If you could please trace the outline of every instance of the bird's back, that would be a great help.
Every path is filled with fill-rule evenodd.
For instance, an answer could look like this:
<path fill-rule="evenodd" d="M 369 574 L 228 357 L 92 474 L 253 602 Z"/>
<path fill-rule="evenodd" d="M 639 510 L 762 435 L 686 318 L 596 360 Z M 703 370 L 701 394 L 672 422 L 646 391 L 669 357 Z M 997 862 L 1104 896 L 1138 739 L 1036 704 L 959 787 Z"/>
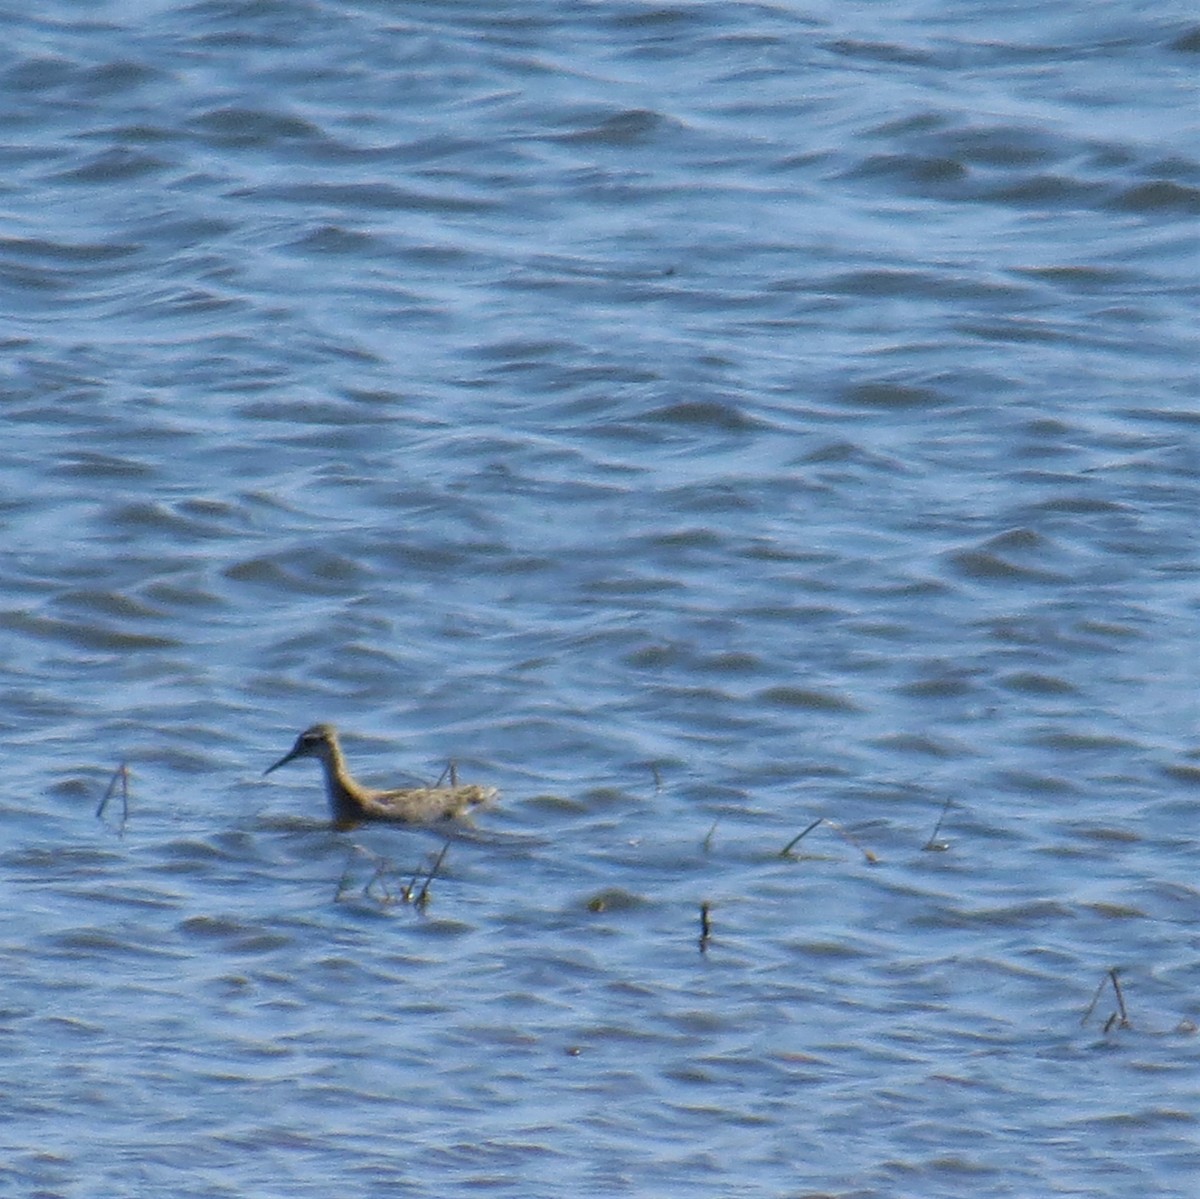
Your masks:
<path fill-rule="evenodd" d="M 471 809 L 492 801 L 499 794 L 496 788 L 478 785 L 451 787 L 410 788 L 388 791 L 368 791 L 361 797 L 361 814 L 364 819 L 417 823 L 432 823 L 440 820 L 465 816 Z"/>

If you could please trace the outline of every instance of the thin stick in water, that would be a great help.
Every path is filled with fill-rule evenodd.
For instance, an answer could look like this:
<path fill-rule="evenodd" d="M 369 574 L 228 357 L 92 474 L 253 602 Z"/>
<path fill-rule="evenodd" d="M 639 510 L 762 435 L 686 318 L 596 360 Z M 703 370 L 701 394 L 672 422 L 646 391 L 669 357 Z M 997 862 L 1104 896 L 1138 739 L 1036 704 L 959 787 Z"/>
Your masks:
<path fill-rule="evenodd" d="M 787 844 L 780 852 L 779 856 L 784 857 L 789 856 L 792 850 L 801 840 L 822 823 L 825 817 L 817 817 L 802 831 Z"/>
<path fill-rule="evenodd" d="M 1106 975 L 1097 986 L 1091 1000 L 1086 1009 L 1081 1019 L 1081 1026 L 1085 1026 L 1090 1018 L 1095 1008 L 1104 987 L 1109 980 Z"/>
<path fill-rule="evenodd" d="M 396 900 L 387 881 L 387 876 L 394 871 L 394 865 L 390 860 L 380 855 L 376 855 L 376 868 L 362 889 L 362 897 L 374 900 L 383 906 L 389 906 Z M 372 890 L 379 884 L 380 892 L 377 896 Z"/>
<path fill-rule="evenodd" d="M 945 851 L 950 847 L 947 842 L 937 840 L 938 834 L 953 802 L 953 797 L 948 795 L 933 829 L 927 841 L 921 848 L 925 851 Z"/>
<path fill-rule="evenodd" d="M 1118 1006 L 1121 1027 L 1131 1027 L 1118 975 L 1118 971 L 1115 967 L 1110 969 L 1109 973 Z"/>
<path fill-rule="evenodd" d="M 708 853 L 711 849 L 713 838 L 720 821 L 719 816 L 713 823 L 705 837 L 702 844 L 704 852 Z"/>
<path fill-rule="evenodd" d="M 874 865 L 879 863 L 879 857 L 872 851 L 864 846 L 852 835 L 838 824 L 826 818 L 826 822 L 832 828 L 850 844 L 861 852 L 868 864 Z"/>
<path fill-rule="evenodd" d="M 706 952 L 711 936 L 710 905 L 707 901 L 700 904 L 700 927 L 699 950 L 702 954 Z"/>
<path fill-rule="evenodd" d="M 1081 1026 L 1085 1025 L 1091 1016 L 1105 987 L 1111 985 L 1117 1004 L 1117 1011 L 1111 1013 L 1105 1023 L 1103 1031 L 1106 1035 L 1114 1026 L 1128 1028 L 1132 1028 L 1120 982 L 1118 968 L 1112 967 L 1102 978 L 1081 1020 Z"/>
<path fill-rule="evenodd" d="M 447 841 L 435 860 L 423 885 L 414 902 L 418 907 L 423 909 L 429 901 L 429 888 L 441 865 L 450 847 L 450 841 Z"/>
<path fill-rule="evenodd" d="M 448 785 L 453 788 L 458 786 L 457 766 L 455 760 L 451 759 L 443 770 L 434 785 L 435 788 L 439 787 L 448 780 Z"/>
<path fill-rule="evenodd" d="M 337 886 L 335 890 L 334 901 L 336 903 L 341 901 L 350 882 L 353 871 L 352 865 L 354 860 L 354 854 L 352 850 L 347 856 L 346 862 L 341 876 L 338 881 Z"/>
<path fill-rule="evenodd" d="M 130 772 L 126 763 L 122 762 L 116 769 L 111 777 L 105 792 L 95 812 L 96 819 L 102 819 L 109 803 L 113 796 L 118 793 L 118 786 L 122 802 L 122 811 L 120 820 L 117 826 L 117 832 L 119 836 L 123 836 L 129 813 L 129 782 Z"/>

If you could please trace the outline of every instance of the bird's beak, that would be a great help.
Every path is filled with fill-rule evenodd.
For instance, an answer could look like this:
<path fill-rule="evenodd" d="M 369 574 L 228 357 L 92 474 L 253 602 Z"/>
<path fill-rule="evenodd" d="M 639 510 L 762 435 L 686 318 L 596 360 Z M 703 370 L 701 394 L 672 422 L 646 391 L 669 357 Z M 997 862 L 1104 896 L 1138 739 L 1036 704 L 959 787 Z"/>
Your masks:
<path fill-rule="evenodd" d="M 287 754 L 264 771 L 264 777 L 292 760 L 298 755 L 298 747 L 294 747 Z"/>

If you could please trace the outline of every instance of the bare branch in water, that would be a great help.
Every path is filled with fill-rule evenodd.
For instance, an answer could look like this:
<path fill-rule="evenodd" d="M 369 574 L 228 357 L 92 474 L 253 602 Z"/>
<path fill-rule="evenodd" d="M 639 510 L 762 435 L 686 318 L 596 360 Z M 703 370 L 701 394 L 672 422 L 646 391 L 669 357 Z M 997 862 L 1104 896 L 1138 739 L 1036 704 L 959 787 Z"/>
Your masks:
<path fill-rule="evenodd" d="M 116 769 L 111 777 L 105 792 L 95 811 L 95 818 L 102 820 L 109 803 L 115 795 L 119 794 L 122 802 L 122 809 L 120 819 L 116 826 L 116 832 L 119 837 L 123 836 L 129 813 L 129 786 L 130 772 L 126 762 L 122 762 Z"/>
<path fill-rule="evenodd" d="M 450 847 L 450 841 L 447 841 L 438 855 L 414 901 L 418 908 L 423 910 L 429 902 L 429 888 L 434 878 L 437 874 Z"/>
<path fill-rule="evenodd" d="M 789 856 L 794 847 L 806 836 L 822 823 L 825 817 L 817 817 L 801 832 L 788 843 L 780 852 L 779 856 L 784 857 Z"/>
<path fill-rule="evenodd" d="M 931 833 L 927 841 L 921 848 L 925 851 L 944 851 L 950 847 L 947 842 L 937 840 L 942 825 L 953 803 L 953 797 L 948 796 Z"/>
<path fill-rule="evenodd" d="M 434 784 L 435 788 L 440 787 L 447 782 L 447 777 L 449 787 L 454 788 L 458 786 L 457 765 L 455 760 L 450 759 L 443 771 Z"/>
<path fill-rule="evenodd" d="M 1081 1020 L 1081 1026 L 1086 1025 L 1092 1014 L 1106 986 L 1111 986 L 1117 1005 L 1117 1010 L 1110 1014 L 1104 1025 L 1103 1031 L 1106 1035 L 1113 1027 L 1128 1028 L 1132 1027 L 1128 1014 L 1117 968 L 1111 968 L 1101 980 Z"/>
<path fill-rule="evenodd" d="M 874 865 L 879 863 L 878 856 L 859 842 L 853 835 L 836 823 L 826 818 L 825 822 L 846 841 L 861 852 L 868 864 Z"/>

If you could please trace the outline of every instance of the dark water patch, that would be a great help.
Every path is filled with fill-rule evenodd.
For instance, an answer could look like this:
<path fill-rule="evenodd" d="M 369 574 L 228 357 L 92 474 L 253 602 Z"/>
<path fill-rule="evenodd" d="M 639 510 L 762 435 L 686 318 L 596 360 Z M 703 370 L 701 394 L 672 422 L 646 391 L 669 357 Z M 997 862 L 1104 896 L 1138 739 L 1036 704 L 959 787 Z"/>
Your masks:
<path fill-rule="evenodd" d="M 157 960 L 163 959 L 176 960 L 182 957 L 177 951 L 148 943 L 144 935 L 137 938 L 119 935 L 105 928 L 90 927 L 74 929 L 60 933 L 51 938 L 51 947 L 73 961 L 91 960 L 104 962 L 129 958 Z"/>
<path fill-rule="evenodd" d="M 144 182 L 147 178 L 169 170 L 173 164 L 163 158 L 127 147 L 113 147 L 89 156 L 78 165 L 51 174 L 46 181 L 50 184 L 69 184 L 79 187 L 122 185 L 137 181 Z"/>
<path fill-rule="evenodd" d="M 0 237 L 0 259 L 6 261 L 15 259 L 32 264 L 40 264 L 58 269 L 102 266 L 122 262 L 139 253 L 144 248 L 137 242 L 92 243 L 84 242 L 51 241 L 39 238 Z"/>
<path fill-rule="evenodd" d="M 629 893 L 621 888 L 608 888 L 583 898 L 579 905 L 588 912 L 595 914 L 610 912 L 617 913 L 640 910 L 649 906 L 644 896 Z"/>
<path fill-rule="evenodd" d="M 1054 926 L 1074 918 L 1076 913 L 1067 905 L 1051 900 L 1044 899 L 973 909 L 963 909 L 957 912 L 945 911 L 941 915 L 947 928 L 971 928 L 1022 929 Z"/>
<path fill-rule="evenodd" d="M 677 132 L 682 126 L 658 112 L 644 109 L 627 109 L 619 112 L 605 114 L 582 111 L 569 113 L 560 118 L 560 124 L 570 123 L 573 129 L 555 135 L 555 139 L 569 145 L 612 147 L 628 147 L 651 143 L 667 132 Z"/>
<path fill-rule="evenodd" d="M 842 390 L 839 397 L 840 402 L 852 407 L 886 410 L 910 410 L 945 406 L 953 401 L 950 397 L 931 387 L 890 379 L 879 379 L 860 382 Z"/>
<path fill-rule="evenodd" d="M 612 599 L 619 597 L 635 598 L 640 597 L 649 597 L 683 590 L 683 583 L 673 578 L 662 576 L 657 577 L 647 574 L 641 574 L 636 577 L 593 579 L 585 582 L 580 589 L 582 594 Z"/>
<path fill-rule="evenodd" d="M 117 59 L 89 69 L 81 78 L 77 93 L 97 101 L 134 92 L 146 85 L 169 81 L 169 74 L 146 62 L 131 59 Z"/>
<path fill-rule="evenodd" d="M 341 398 L 332 396 L 321 399 L 301 399 L 286 397 L 250 401 L 242 405 L 241 414 L 252 419 L 297 426 L 297 431 L 289 436 L 301 443 L 312 436 L 313 432 L 302 429 L 307 425 L 315 426 L 319 441 L 312 443 L 335 449 L 340 444 L 361 446 L 358 442 L 350 440 L 355 426 L 377 428 L 380 420 L 377 395 L 359 394 Z"/>
<path fill-rule="evenodd" d="M 16 633 L 100 654 L 115 654 L 137 650 L 159 650 L 179 647 L 183 643 L 173 637 L 106 628 L 90 623 L 83 623 L 36 615 L 26 612 L 0 612 L 0 626 Z"/>
<path fill-rule="evenodd" d="M 1111 206 L 1120 211 L 1144 213 L 1176 213 L 1193 216 L 1200 215 L 1200 188 L 1191 187 L 1169 180 L 1155 180 L 1127 189 L 1111 200 Z"/>
<path fill-rule="evenodd" d="M 76 885 L 63 889 L 62 894 L 72 899 L 83 901 L 90 905 L 126 908 L 136 911 L 171 911 L 179 909 L 181 896 L 152 889 L 143 884 L 133 884 L 125 880 L 116 880 L 111 877 L 105 880 L 103 887 L 84 887 Z"/>
<path fill-rule="evenodd" d="M 530 818 L 546 817 L 552 819 L 563 819 L 584 814 L 589 810 L 589 806 L 582 798 L 555 794 L 532 795 L 522 799 L 522 807 L 528 814 Z"/>
<path fill-rule="evenodd" d="M 759 422 L 728 403 L 695 400 L 677 402 L 648 412 L 642 419 L 652 423 L 725 432 L 746 432 L 758 427 Z"/>
<path fill-rule="evenodd" d="M 1139 282 L 1138 274 L 1125 268 L 1083 264 L 1065 264 L 1037 267 L 1018 267 L 1013 270 L 1020 277 L 1032 279 L 1053 285 L 1054 289 L 1063 288 L 1082 294 L 1097 295 L 1110 294 L 1114 288 L 1135 285 Z"/>
<path fill-rule="evenodd" d="M 9 851 L 3 855 L 3 860 L 8 867 L 35 872 L 39 875 L 50 874 L 79 877 L 107 876 L 108 872 L 118 867 L 122 856 L 114 852 L 87 847 L 58 846 L 53 848 L 33 847 Z"/>
<path fill-rule="evenodd" d="M 907 45 L 851 39 L 838 39 L 828 43 L 828 49 L 835 54 L 862 62 L 875 62 L 908 67 L 926 67 L 934 65 L 937 60 L 933 52 Z"/>
<path fill-rule="evenodd" d="M 1181 53 L 1200 53 L 1200 26 L 1180 34 L 1175 40 L 1170 43 L 1170 50 Z"/>
<path fill-rule="evenodd" d="M 1030 290 L 1021 284 L 993 279 L 980 279 L 970 276 L 942 271 L 920 271 L 892 268 L 869 268 L 832 276 L 821 283 L 821 293 L 888 299 L 908 299 L 916 301 L 959 299 L 992 299 L 1011 302 L 1028 296 Z"/>
<path fill-rule="evenodd" d="M 178 930 L 183 940 L 217 943 L 227 952 L 251 956 L 270 953 L 294 944 L 294 935 L 244 921 L 238 918 L 218 916 L 194 916 L 186 919 L 180 923 Z"/>
<path fill-rule="evenodd" d="M 86 589 L 62 591 L 57 598 L 57 603 L 68 610 L 84 616 L 100 616 L 122 620 L 140 621 L 145 620 L 155 621 L 165 619 L 169 615 L 162 610 L 121 592 Z"/>
<path fill-rule="evenodd" d="M 155 466 L 140 459 L 122 455 L 84 450 L 67 454 L 52 466 L 47 473 L 93 480 L 130 479 L 148 480 L 156 476 L 157 470 Z"/>
<path fill-rule="evenodd" d="M 775 686 L 759 692 L 755 697 L 757 702 L 776 708 L 849 713 L 861 712 L 861 708 L 845 696 L 817 689 L 794 686 Z"/>
<path fill-rule="evenodd" d="M 935 139 L 954 159 L 982 166 L 1006 168 L 1022 168 L 1048 164 L 1056 160 L 1062 153 L 1061 143 L 1052 134 L 1021 125 L 995 126 L 940 130 Z"/>
<path fill-rule="evenodd" d="M 1071 515 L 1117 515 L 1131 517 L 1135 516 L 1135 510 L 1128 504 L 1120 501 L 1082 495 L 1063 495 L 1049 498 L 1031 505 L 1030 511 L 1036 513 L 1059 513 Z M 1070 477 L 1045 479 L 1044 474 L 1038 481 L 1074 485 L 1074 479 Z"/>
<path fill-rule="evenodd" d="M 846 179 L 873 179 L 896 180 L 925 187 L 947 184 L 960 184 L 967 176 L 967 169 L 964 164 L 953 158 L 904 154 L 880 154 L 867 157 L 859 164 L 844 173 Z"/>
<path fill-rule="evenodd" d="M 317 213 L 328 213 L 331 217 L 343 211 L 360 212 L 401 212 L 482 215 L 497 207 L 498 201 L 466 193 L 465 189 L 452 190 L 444 187 L 437 191 L 406 188 L 384 183 L 354 183 L 336 184 L 296 183 L 288 185 L 265 185 L 253 189 L 235 190 L 230 194 L 233 199 L 260 204 L 266 202 L 279 202 Z"/>
<path fill-rule="evenodd" d="M 1006 789 L 1026 796 L 1063 796 L 1080 794 L 1082 789 L 1078 781 L 1067 777 L 1041 774 L 1020 770 L 1005 770 L 998 773 L 997 780 Z"/>
<path fill-rule="evenodd" d="M 1071 832 L 1080 839 L 1104 845 L 1126 845 L 1139 843 L 1143 839 L 1136 830 L 1125 828 L 1115 828 L 1107 826 L 1090 826 L 1080 827 L 1073 823 L 1071 827 Z"/>
<path fill-rule="evenodd" d="M 49 91 L 72 84 L 78 79 L 80 64 L 67 58 L 51 54 L 26 57 L 14 62 L 0 75 L 0 84 L 8 89 L 29 94 Z"/>
<path fill-rule="evenodd" d="M 806 452 L 795 460 L 797 465 L 804 464 L 816 465 L 855 464 L 877 470 L 906 475 L 912 469 L 901 459 L 872 450 L 854 441 L 837 439 L 826 442 L 815 448 Z"/>
<path fill-rule="evenodd" d="M 232 105 L 208 111 L 192 120 L 191 127 L 204 134 L 216 145 L 236 147 L 265 145 L 274 146 L 283 141 L 306 141 L 320 137 L 320 130 L 310 122 L 299 117 L 275 111 Z"/>
<path fill-rule="evenodd" d="M 900 694 L 918 699 L 937 700 L 959 699 L 978 694 L 982 683 L 969 672 L 955 666 L 935 666 L 925 668 L 924 676 L 902 684 L 895 689 Z"/>
<path fill-rule="evenodd" d="M 243 833 L 223 833 L 205 837 L 191 836 L 174 839 L 156 848 L 154 871 L 168 874 L 211 873 L 215 864 L 254 861 L 254 844 L 252 838 Z"/>
<path fill-rule="evenodd" d="M 971 579 L 988 582 L 1047 583 L 1067 582 L 1071 575 L 1048 566 L 1049 559 L 1062 559 L 1066 556 L 1061 546 L 1034 530 L 1026 528 L 1016 528 L 988 538 L 974 547 L 954 552 L 950 557 L 958 572 Z"/>
<path fill-rule="evenodd" d="M 1200 786 L 1200 764 L 1194 765 L 1183 763 L 1162 766 L 1162 773 L 1173 780 L 1191 786 Z"/>
<path fill-rule="evenodd" d="M 358 593 L 372 576 L 359 562 L 340 554 L 317 550 L 297 550 L 270 556 L 249 559 L 227 568 L 223 573 L 229 581 L 286 593 L 302 592 L 312 595 L 341 595 Z"/>
<path fill-rule="evenodd" d="M 1029 742 L 1048 749 L 1078 752 L 1092 752 L 1114 750 L 1133 750 L 1141 748 L 1137 742 L 1127 738 L 1111 735 L 1090 733 L 1079 730 L 1049 729 L 1034 734 L 1028 738 Z"/>
<path fill-rule="evenodd" d="M 936 738 L 919 734 L 891 734 L 874 740 L 874 744 L 887 751 L 895 751 L 920 757 L 928 757 L 940 759 L 950 759 L 966 756 L 977 756 L 977 751 L 969 746 L 943 738 Z"/>
<path fill-rule="evenodd" d="M 1046 321 L 1026 318 L 1014 318 L 1006 321 L 963 325 L 960 331 L 966 335 L 990 342 L 1009 342 L 1018 343 L 1054 342 L 1075 337 L 1074 331 L 1058 328 Z"/>
<path fill-rule="evenodd" d="M 337 256 L 344 255 L 359 257 L 386 252 L 387 246 L 374 234 L 336 224 L 327 223 L 314 228 L 292 243 L 291 248 L 301 253 Z"/>
<path fill-rule="evenodd" d="M 1077 694 L 1079 689 L 1067 680 L 1057 676 L 1027 671 L 1018 671 L 997 679 L 999 685 L 1022 694 L 1050 696 L 1072 695 Z"/>
<path fill-rule="evenodd" d="M 741 676 L 765 673 L 766 664 L 759 655 L 737 651 L 731 651 L 716 654 L 699 659 L 696 666 L 699 670 L 722 674 L 737 675 Z"/>
<path fill-rule="evenodd" d="M 1069 581 L 1068 576 L 1050 570 L 1020 565 L 998 554 L 984 551 L 970 550 L 955 553 L 950 557 L 958 571 L 965 577 L 983 582 L 1061 584 Z"/>
<path fill-rule="evenodd" d="M 1038 174 L 1000 183 L 987 184 L 977 181 L 973 191 L 973 198 L 983 202 L 1027 208 L 1091 209 L 1099 206 L 1103 199 L 1091 181 L 1051 174 Z"/>

